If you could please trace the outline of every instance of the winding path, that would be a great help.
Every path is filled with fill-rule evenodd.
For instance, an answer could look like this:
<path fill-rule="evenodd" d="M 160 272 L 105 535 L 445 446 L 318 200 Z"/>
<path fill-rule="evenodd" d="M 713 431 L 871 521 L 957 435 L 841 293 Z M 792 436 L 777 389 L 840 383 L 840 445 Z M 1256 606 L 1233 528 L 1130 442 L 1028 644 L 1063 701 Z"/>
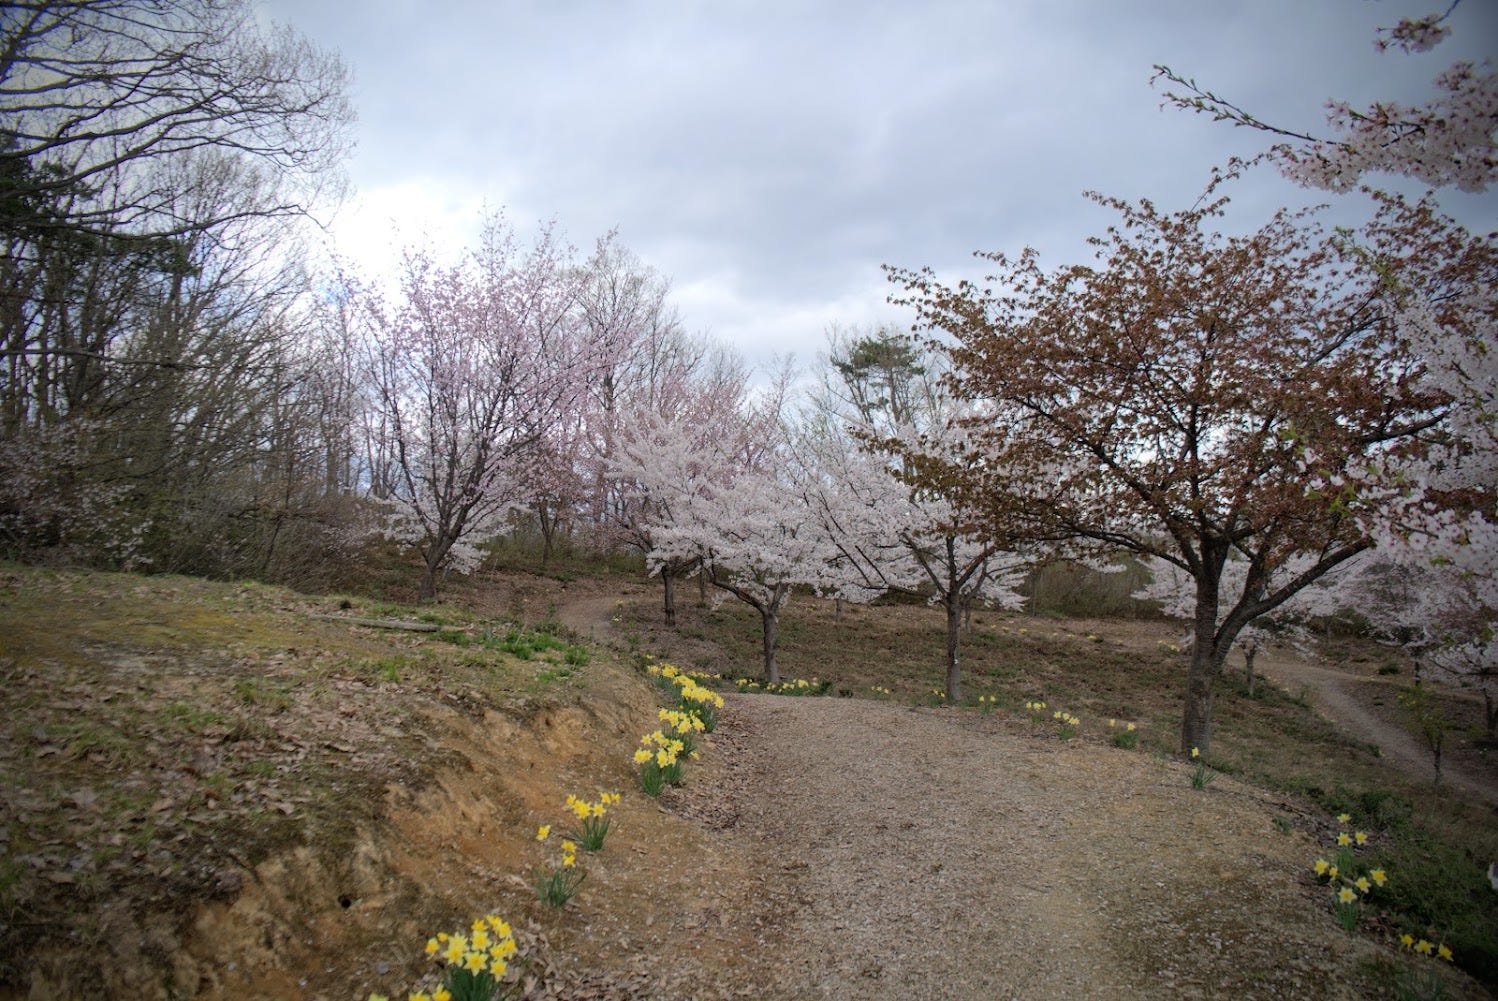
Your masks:
<path fill-rule="evenodd" d="M 1429 782 L 1433 775 L 1430 752 L 1414 736 L 1368 709 L 1352 690 L 1356 686 L 1381 685 L 1394 689 L 1395 684 L 1384 679 L 1359 676 L 1286 658 L 1268 658 L 1261 661 L 1261 671 L 1264 677 L 1287 691 L 1305 691 L 1314 708 L 1347 732 L 1376 745 L 1389 764 L 1417 782 Z M 1464 770 L 1458 764 L 1448 761 L 1443 764 L 1442 782 L 1498 806 L 1498 790 L 1493 783 Z"/>

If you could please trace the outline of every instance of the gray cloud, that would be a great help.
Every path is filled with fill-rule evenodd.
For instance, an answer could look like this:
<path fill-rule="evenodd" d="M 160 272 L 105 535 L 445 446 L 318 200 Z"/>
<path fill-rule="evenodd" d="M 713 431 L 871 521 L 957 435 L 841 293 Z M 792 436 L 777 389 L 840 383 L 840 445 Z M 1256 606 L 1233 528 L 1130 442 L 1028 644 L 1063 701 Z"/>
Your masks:
<path fill-rule="evenodd" d="M 1265 137 L 1166 109 L 1148 85 L 1151 64 L 1164 61 L 1277 123 L 1315 129 L 1328 97 L 1419 99 L 1436 73 L 1455 58 L 1479 56 L 1498 34 L 1498 11 L 1472 2 L 1458 9 L 1457 38 L 1427 56 L 1377 55 L 1371 43 L 1374 26 L 1426 11 L 1424 5 L 1335 0 L 1313 6 L 1292 0 L 1248 4 L 1096 2 L 960 3 L 491 3 L 458 0 L 435 9 L 398 0 L 373 0 L 353 8 L 333 0 L 270 0 L 266 11 L 343 53 L 356 70 L 362 127 L 354 182 L 367 193 L 419 182 L 441 199 L 505 205 L 518 224 L 554 216 L 580 244 L 617 225 L 626 244 L 676 281 L 688 325 L 712 328 L 754 352 L 817 347 L 825 320 L 882 315 L 879 263 L 971 270 L 971 251 L 1036 246 L 1057 263 L 1084 253 L 1083 238 L 1108 224 L 1108 214 L 1081 197 L 1086 188 L 1183 207 L 1197 196 L 1213 164 L 1263 148 Z M 1237 192 L 1250 225 L 1276 204 L 1308 197 L 1267 172 Z M 1456 198 L 1456 211 L 1492 220 L 1495 202 Z"/>

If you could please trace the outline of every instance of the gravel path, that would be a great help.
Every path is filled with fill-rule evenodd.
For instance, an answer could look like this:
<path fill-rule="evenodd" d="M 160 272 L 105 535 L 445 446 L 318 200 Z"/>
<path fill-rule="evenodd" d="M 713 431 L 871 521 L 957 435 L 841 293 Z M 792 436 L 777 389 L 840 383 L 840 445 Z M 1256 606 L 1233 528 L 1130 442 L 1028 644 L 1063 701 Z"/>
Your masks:
<path fill-rule="evenodd" d="M 1129 752 L 1027 732 L 1024 723 L 859 700 L 736 695 L 729 703 L 717 743 L 696 795 L 731 832 L 759 844 L 772 878 L 759 907 L 781 917 L 746 971 L 761 997 L 779 999 L 871 999 L 1194 998 L 1364 998 L 1378 994 L 1366 965 L 1380 947 L 1340 931 L 1307 873 L 1319 845 L 1298 830 L 1282 834 L 1271 820 L 1285 809 L 1269 795 L 1221 777 L 1204 791 L 1191 789 L 1185 766 Z M 730 997 L 736 984 L 717 981 Z"/>

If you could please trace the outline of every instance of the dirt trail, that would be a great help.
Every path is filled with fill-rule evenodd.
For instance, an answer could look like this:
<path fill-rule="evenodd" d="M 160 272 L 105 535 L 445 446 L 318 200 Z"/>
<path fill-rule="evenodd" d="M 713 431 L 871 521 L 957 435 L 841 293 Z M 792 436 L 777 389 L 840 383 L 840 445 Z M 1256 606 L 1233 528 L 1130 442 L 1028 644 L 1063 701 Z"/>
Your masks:
<path fill-rule="evenodd" d="M 1354 675 L 1288 658 L 1270 657 L 1261 660 L 1261 672 L 1266 678 L 1287 691 L 1306 692 L 1313 707 L 1349 734 L 1378 746 L 1381 755 L 1392 766 L 1417 782 L 1429 782 L 1433 774 L 1430 751 L 1406 730 L 1373 712 L 1365 699 L 1359 698 L 1355 691 L 1379 685 L 1392 690 L 1397 685 L 1381 678 Z M 1498 806 L 1498 788 L 1489 780 L 1466 770 L 1449 759 L 1443 763 L 1442 782 Z"/>
<path fill-rule="evenodd" d="M 1282 806 L 1267 794 L 1222 778 L 1201 792 L 1190 787 L 1185 766 L 1134 753 L 1017 733 L 1015 721 L 857 700 L 738 696 L 730 699 L 720 741 L 699 780 L 735 819 L 732 831 L 762 844 L 781 876 L 782 920 L 754 962 L 754 980 L 770 998 L 904 999 L 1109 998 L 1362 998 L 1375 991 L 1361 965 L 1377 946 L 1341 933 L 1303 876 L 1317 846 L 1301 832 L 1280 833 L 1271 822 Z"/>
<path fill-rule="evenodd" d="M 1325 889 L 1308 878 L 1308 867 L 1330 836 L 1290 803 L 1221 775 L 1204 790 L 1191 789 L 1186 765 L 1087 742 L 1063 743 L 1017 719 L 854 699 L 730 695 L 711 749 L 670 807 L 700 820 L 720 838 L 698 862 L 750 858 L 752 894 L 713 934 L 741 944 L 731 966 L 701 964 L 690 949 L 678 952 L 647 994 L 658 1001 L 717 998 L 988 1001 L 1058 997 L 1090 999 L 1367 998 L 1384 992 L 1375 961 L 1393 954 L 1370 938 L 1346 936 L 1328 914 Z M 594 597 L 561 613 L 572 628 L 606 629 L 613 602 Z M 1470 979 L 1448 977 L 1449 997 L 1487 997 Z M 1275 817 L 1293 819 L 1294 830 L 1280 832 Z"/>

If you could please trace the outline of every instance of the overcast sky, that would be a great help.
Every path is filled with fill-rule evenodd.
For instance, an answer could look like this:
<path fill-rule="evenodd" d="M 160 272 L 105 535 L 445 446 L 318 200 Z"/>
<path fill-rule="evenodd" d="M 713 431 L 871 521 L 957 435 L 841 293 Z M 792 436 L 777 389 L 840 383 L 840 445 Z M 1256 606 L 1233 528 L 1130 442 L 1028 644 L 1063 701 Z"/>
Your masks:
<path fill-rule="evenodd" d="M 823 348 L 826 325 L 911 320 L 887 304 L 881 263 L 933 267 L 944 277 L 978 273 L 971 252 L 1036 247 L 1051 266 L 1075 262 L 1087 253 L 1083 241 L 1113 219 L 1082 196 L 1089 189 L 1181 209 L 1194 201 L 1214 164 L 1262 149 L 1267 137 L 1165 108 L 1149 83 L 1152 64 L 1165 63 L 1277 125 L 1317 131 L 1327 98 L 1423 100 L 1431 80 L 1455 59 L 1498 57 L 1498 0 L 1465 0 L 1453 16 L 1454 38 L 1418 57 L 1374 51 L 1374 29 L 1445 5 L 1443 0 L 1035 0 L 1031 2 L 815 2 L 704 0 L 700 3 L 473 0 L 262 0 L 265 13 L 341 54 L 354 72 L 359 146 L 349 168 L 358 195 L 336 219 L 331 235 L 339 251 L 374 272 L 391 269 L 402 245 L 427 240 L 455 249 L 471 242 L 484 207 L 503 209 L 524 233 L 554 217 L 572 242 L 585 249 L 606 230 L 673 282 L 673 298 L 687 327 L 732 342 L 754 362 L 788 351 L 807 361 Z M 1315 198 L 1262 170 L 1236 189 L 1232 228 L 1253 228 L 1278 204 Z M 1498 196 L 1442 195 L 1446 207 L 1473 228 L 1498 226 Z"/>

